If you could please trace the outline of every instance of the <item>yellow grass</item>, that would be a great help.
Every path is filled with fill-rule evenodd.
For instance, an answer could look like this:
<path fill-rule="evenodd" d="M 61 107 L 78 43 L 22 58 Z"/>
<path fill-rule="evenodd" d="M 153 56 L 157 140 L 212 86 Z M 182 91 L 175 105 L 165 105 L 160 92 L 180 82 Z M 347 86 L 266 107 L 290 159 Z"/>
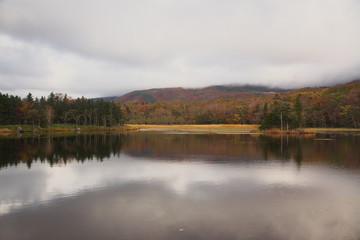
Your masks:
<path fill-rule="evenodd" d="M 214 124 L 200 125 L 196 124 L 190 125 L 160 125 L 134 124 L 129 124 L 126 126 L 133 128 L 154 128 L 173 129 L 175 128 L 180 129 L 222 129 L 226 128 L 226 129 L 230 128 L 243 129 L 256 129 L 260 126 L 259 125 L 253 124 Z"/>
<path fill-rule="evenodd" d="M 7 136 L 12 134 L 15 132 L 13 130 L 6 128 L 0 128 L 0 136 Z"/>
<path fill-rule="evenodd" d="M 253 124 L 220 124 L 198 125 L 158 125 L 128 124 L 127 127 L 129 130 L 148 131 L 163 131 L 170 132 L 168 131 L 183 132 L 191 132 L 214 133 L 242 133 L 246 132 L 255 133 L 260 133 L 259 125 Z M 360 129 L 348 128 L 305 128 L 301 129 L 298 129 L 286 131 L 282 131 L 279 129 L 270 129 L 262 133 L 269 134 L 310 134 L 318 132 L 360 132 Z"/>
<path fill-rule="evenodd" d="M 0 133 L 10 133 L 14 131 L 7 128 L 1 128 L 0 131 Z"/>
<path fill-rule="evenodd" d="M 150 125 L 134 124 L 130 124 L 126 126 L 131 130 L 150 131 L 169 131 L 192 132 L 215 133 L 233 133 L 250 132 L 254 133 L 255 132 L 259 132 L 259 125 L 235 124 L 220 124 L 198 125 Z"/>

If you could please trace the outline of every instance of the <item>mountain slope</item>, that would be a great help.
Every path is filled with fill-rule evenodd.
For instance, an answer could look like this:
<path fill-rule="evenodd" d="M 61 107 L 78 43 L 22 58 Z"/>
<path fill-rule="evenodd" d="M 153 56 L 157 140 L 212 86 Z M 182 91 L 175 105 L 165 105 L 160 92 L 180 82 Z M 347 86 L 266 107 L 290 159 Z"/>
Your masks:
<path fill-rule="evenodd" d="M 113 99 L 114 102 L 125 103 L 129 102 L 142 103 L 166 102 L 185 101 L 190 101 L 195 102 L 202 101 L 206 101 L 218 99 L 229 99 L 242 97 L 259 96 L 265 96 L 271 93 L 277 93 L 284 92 L 285 90 L 276 88 L 276 89 L 259 86 L 252 86 L 248 85 L 242 86 L 237 86 L 227 85 L 225 86 L 212 86 L 204 88 L 196 89 L 172 88 L 151 89 L 147 90 L 134 91 Z"/>
<path fill-rule="evenodd" d="M 352 82 L 330 87 L 311 87 L 292 90 L 281 93 L 267 92 L 260 92 L 261 89 L 256 89 L 251 92 L 247 89 L 248 92 L 241 92 L 241 89 L 234 90 L 226 88 L 219 91 L 219 87 L 212 87 L 200 90 L 200 93 L 206 93 L 205 97 L 212 98 L 214 100 L 194 101 L 189 98 L 183 101 L 166 101 L 147 104 L 141 104 L 134 102 L 127 102 L 127 117 L 130 123 L 145 124 L 258 124 L 262 123 L 266 120 L 271 123 L 271 126 L 280 127 L 272 124 L 281 122 L 280 116 L 286 121 L 290 128 L 295 126 L 312 127 L 352 127 L 356 128 L 360 127 L 360 81 L 354 81 Z M 218 97 L 228 89 L 227 100 L 222 97 Z M 192 92 L 192 98 L 200 99 L 201 96 L 196 95 Z M 229 98 L 237 94 L 241 97 Z M 175 96 L 171 99 L 179 98 L 179 96 Z M 187 91 L 183 89 L 179 91 Z"/>

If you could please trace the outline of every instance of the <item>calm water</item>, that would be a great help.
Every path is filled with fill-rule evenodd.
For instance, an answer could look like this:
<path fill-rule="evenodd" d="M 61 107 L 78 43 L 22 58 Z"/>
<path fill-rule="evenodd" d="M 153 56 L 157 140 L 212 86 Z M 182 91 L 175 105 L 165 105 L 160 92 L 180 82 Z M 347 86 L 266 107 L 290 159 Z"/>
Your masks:
<path fill-rule="evenodd" d="M 130 135 L 82 135 L 62 137 L 43 136 L 26 138 L 0 138 L 0 239 L 204 239 L 252 239 L 303 240 L 360 239 L 360 136 L 340 136 L 320 135 L 309 137 L 269 137 L 249 135 L 199 135 L 134 134 Z"/>

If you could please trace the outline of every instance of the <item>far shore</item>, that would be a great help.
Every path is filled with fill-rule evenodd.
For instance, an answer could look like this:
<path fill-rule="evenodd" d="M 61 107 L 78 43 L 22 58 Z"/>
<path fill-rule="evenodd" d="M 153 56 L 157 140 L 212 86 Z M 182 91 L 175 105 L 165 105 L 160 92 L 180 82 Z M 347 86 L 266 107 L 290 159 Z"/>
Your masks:
<path fill-rule="evenodd" d="M 150 132 L 183 133 L 198 133 L 221 134 L 304 134 L 327 133 L 355 133 L 360 134 L 360 129 L 358 128 L 305 128 L 290 130 L 271 129 L 266 131 L 260 131 L 260 125 L 250 124 L 219 124 L 197 125 L 157 125 L 135 124 L 130 124 L 126 126 L 130 129 L 143 132 Z"/>
<path fill-rule="evenodd" d="M 276 134 L 294 134 L 298 135 L 305 134 L 328 133 L 339 134 L 349 134 L 351 133 L 360 134 L 360 129 L 350 128 L 306 128 L 291 130 L 287 130 L 273 129 L 265 131 L 259 131 L 259 125 L 251 124 L 219 124 L 197 125 L 158 125 L 136 124 L 130 124 L 122 126 L 104 127 L 106 126 L 78 126 L 70 124 L 55 124 L 47 128 L 39 128 L 38 126 L 26 125 L 8 125 L 0 126 L 0 135 L 10 135 L 22 133 L 49 133 L 47 134 L 66 132 L 81 132 L 86 133 L 109 132 L 127 133 L 130 132 L 150 132 L 182 134 L 190 133 L 205 134 L 267 134 L 271 135 Z"/>

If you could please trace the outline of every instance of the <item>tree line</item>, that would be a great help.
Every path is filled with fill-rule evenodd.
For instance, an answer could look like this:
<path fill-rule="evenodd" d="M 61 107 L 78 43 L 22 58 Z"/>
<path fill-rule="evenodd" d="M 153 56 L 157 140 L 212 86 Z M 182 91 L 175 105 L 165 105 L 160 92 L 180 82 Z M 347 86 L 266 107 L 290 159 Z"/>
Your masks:
<path fill-rule="evenodd" d="M 0 125 L 20 124 L 37 125 L 43 127 L 56 123 L 83 125 L 110 126 L 125 124 L 125 122 L 143 124 L 260 124 L 262 129 L 278 128 L 283 130 L 306 127 L 333 127 L 360 128 L 360 81 L 355 81 L 334 87 L 312 88 L 304 88 L 277 94 L 271 93 L 265 96 L 254 96 L 231 99 L 222 99 L 198 102 L 186 101 L 143 103 L 132 102 L 122 105 L 108 101 L 82 98 L 72 99 L 65 94 L 51 93 L 48 97 L 34 98 L 30 92 L 25 98 L 0 93 Z"/>
<path fill-rule="evenodd" d="M 50 127 L 53 123 L 62 124 L 91 125 L 100 126 L 110 126 L 123 124 L 125 121 L 124 115 L 119 104 L 102 100 L 101 99 L 96 101 L 82 97 L 82 98 L 73 99 L 65 94 L 57 93 L 50 93 L 49 97 L 34 98 L 32 94 L 30 93 L 23 99 L 17 96 L 0 93 L 0 125 L 7 125 L 19 124 L 32 125 L 36 125 L 40 127 Z"/>

